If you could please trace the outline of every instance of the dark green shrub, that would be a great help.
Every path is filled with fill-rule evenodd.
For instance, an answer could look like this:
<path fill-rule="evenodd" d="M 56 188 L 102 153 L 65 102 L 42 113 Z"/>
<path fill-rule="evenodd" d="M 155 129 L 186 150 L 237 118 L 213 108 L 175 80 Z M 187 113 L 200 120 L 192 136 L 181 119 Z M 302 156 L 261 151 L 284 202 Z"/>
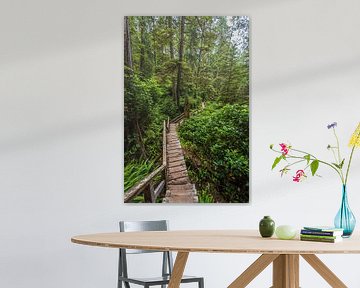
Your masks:
<path fill-rule="evenodd" d="M 212 193 L 214 199 L 218 202 L 248 202 L 249 198 L 249 112 L 248 105 L 244 104 L 229 104 L 222 106 L 213 104 L 208 106 L 202 111 L 196 113 L 183 123 L 179 130 L 180 137 L 187 156 L 189 169 L 192 179 L 197 185 L 201 195 L 206 189 L 206 194 Z"/>

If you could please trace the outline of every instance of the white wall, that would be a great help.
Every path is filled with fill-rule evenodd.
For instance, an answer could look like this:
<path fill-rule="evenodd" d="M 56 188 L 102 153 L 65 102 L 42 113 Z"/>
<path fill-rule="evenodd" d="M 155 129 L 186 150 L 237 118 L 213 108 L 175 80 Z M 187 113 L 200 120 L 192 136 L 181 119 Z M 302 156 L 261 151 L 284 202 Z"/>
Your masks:
<path fill-rule="evenodd" d="M 4 0 L 0 12 L 0 239 L 0 287 L 18 288 L 59 287 L 116 287 L 117 250 L 79 246 L 70 243 L 70 236 L 77 234 L 117 230 L 117 221 L 121 219 L 170 219 L 173 229 L 218 229 L 256 228 L 262 215 L 272 215 L 278 224 L 331 224 L 340 203 L 340 183 L 329 170 L 321 170 L 322 178 L 296 184 L 270 171 L 273 155 L 268 148 L 269 144 L 287 141 L 328 157 L 326 147 L 332 137 L 325 127 L 331 121 L 339 122 L 339 132 L 345 151 L 348 138 L 359 119 L 360 63 L 359 11 L 360 1 L 283 1 L 238 0 L 208 1 L 166 1 L 72 0 L 54 1 L 36 0 L 30 1 Z M 122 205 L 123 128 L 122 67 L 122 23 L 124 15 L 143 15 L 249 15 L 251 19 L 251 161 L 251 203 L 247 205 L 215 205 L 169 206 L 155 205 Z M 193 254 L 190 258 L 187 273 L 204 275 L 208 288 L 225 287 L 257 256 Z M 354 273 L 360 257 L 355 255 L 321 256 L 350 287 L 360 287 L 360 278 Z M 360 167 L 360 152 L 356 155 L 349 185 L 350 202 L 355 214 L 360 216 L 360 185 L 358 178 Z M 306 287 L 328 287 L 303 261 L 301 271 L 301 286 Z M 250 287 L 270 287 L 271 270 L 267 269 Z M 146 273 L 154 272 L 148 263 L 135 259 L 136 265 Z"/>

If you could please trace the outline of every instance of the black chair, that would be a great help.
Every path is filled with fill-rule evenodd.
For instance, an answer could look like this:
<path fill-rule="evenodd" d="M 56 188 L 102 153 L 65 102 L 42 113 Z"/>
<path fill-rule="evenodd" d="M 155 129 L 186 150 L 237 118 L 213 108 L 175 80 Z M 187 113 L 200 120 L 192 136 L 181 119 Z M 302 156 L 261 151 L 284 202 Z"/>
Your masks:
<path fill-rule="evenodd" d="M 119 249 L 118 283 L 118 288 L 122 288 L 122 284 L 124 283 L 125 288 L 130 288 L 130 283 L 140 285 L 145 288 L 149 288 L 151 286 L 160 286 L 164 288 L 169 282 L 173 266 L 173 261 L 171 252 L 167 251 L 166 252 L 145 250 L 125 249 Z M 134 278 L 128 276 L 127 261 L 127 254 L 140 254 L 142 253 L 163 253 L 162 274 L 160 277 L 144 278 Z M 168 222 L 165 220 L 160 220 L 158 221 L 120 221 L 120 232 L 149 231 L 168 231 Z M 182 277 L 181 283 L 190 283 L 197 282 L 199 288 L 204 288 L 204 281 L 203 277 L 185 276 Z"/>

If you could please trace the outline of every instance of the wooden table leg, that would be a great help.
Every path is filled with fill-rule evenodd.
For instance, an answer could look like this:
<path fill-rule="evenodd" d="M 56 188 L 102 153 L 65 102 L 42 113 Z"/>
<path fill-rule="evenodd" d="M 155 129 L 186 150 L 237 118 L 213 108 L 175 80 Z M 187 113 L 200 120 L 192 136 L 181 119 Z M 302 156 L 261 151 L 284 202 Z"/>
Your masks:
<path fill-rule="evenodd" d="M 299 288 L 299 255 L 286 255 L 288 256 L 287 258 L 289 270 L 289 287 L 292 288 Z"/>
<path fill-rule="evenodd" d="M 259 274 L 271 263 L 280 255 L 277 254 L 264 254 L 261 256 L 246 269 L 239 277 L 228 286 L 228 288 L 243 288 L 245 287 Z"/>
<path fill-rule="evenodd" d="M 273 284 L 272 288 L 299 288 L 299 255 L 285 254 L 281 254 L 278 258 L 274 260 L 273 265 Z"/>
<path fill-rule="evenodd" d="M 168 287 L 169 288 L 179 288 L 186 264 L 188 258 L 189 252 L 178 252 L 176 258 L 173 269 Z"/>
<path fill-rule="evenodd" d="M 316 270 L 331 287 L 338 288 L 347 288 L 347 286 L 329 269 L 316 255 L 312 254 L 302 254 L 301 256 Z"/>

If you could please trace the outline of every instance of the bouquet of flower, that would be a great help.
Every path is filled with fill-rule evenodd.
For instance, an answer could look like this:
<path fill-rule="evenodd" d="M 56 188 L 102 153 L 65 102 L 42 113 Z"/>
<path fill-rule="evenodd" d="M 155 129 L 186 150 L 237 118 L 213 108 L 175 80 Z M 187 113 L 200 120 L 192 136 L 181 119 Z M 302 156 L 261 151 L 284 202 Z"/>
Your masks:
<path fill-rule="evenodd" d="M 350 154 L 348 161 L 344 158 L 341 155 L 339 144 L 339 140 L 336 131 L 337 123 L 335 122 L 326 126 L 330 130 L 332 130 L 336 141 L 336 145 L 328 145 L 327 149 L 332 152 L 334 158 L 334 162 L 323 161 L 312 154 L 295 148 L 289 144 L 281 143 L 279 144 L 280 148 L 275 150 L 273 143 L 270 147 L 270 149 L 275 152 L 281 154 L 273 161 L 272 170 L 281 162 L 285 162 L 285 166 L 280 170 L 281 176 L 288 173 L 294 165 L 303 165 L 303 169 L 297 169 L 293 177 L 293 182 L 299 182 L 305 179 L 310 174 L 313 176 L 317 175 L 317 171 L 320 164 L 327 166 L 334 170 L 340 178 L 343 185 L 346 186 L 348 180 L 349 172 L 355 148 L 360 146 L 360 122 L 351 137 L 348 145 L 352 148 Z M 344 171 L 345 165 L 346 167 L 346 171 Z"/>

